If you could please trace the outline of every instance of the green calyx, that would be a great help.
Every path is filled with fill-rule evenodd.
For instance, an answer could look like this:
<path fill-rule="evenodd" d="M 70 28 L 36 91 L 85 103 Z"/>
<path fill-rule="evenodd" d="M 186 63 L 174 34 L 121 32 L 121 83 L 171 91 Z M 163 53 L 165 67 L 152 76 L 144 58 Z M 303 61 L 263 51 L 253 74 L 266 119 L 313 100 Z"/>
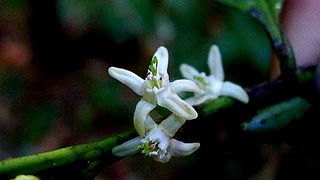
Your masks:
<path fill-rule="evenodd" d="M 151 62 L 151 65 L 149 65 L 149 68 L 153 76 L 157 76 L 157 74 L 158 60 L 156 56 L 155 56 Z M 162 86 L 162 79 L 161 76 L 159 80 L 151 80 L 151 86 L 152 88 L 157 87 L 155 88 L 160 89 Z"/>
<path fill-rule="evenodd" d="M 137 145 L 136 148 L 138 150 L 142 149 L 142 153 L 146 155 L 150 155 L 150 152 L 156 151 L 160 148 L 158 146 L 159 142 L 158 141 L 152 142 L 149 141 L 145 143 L 141 146 Z"/>
<path fill-rule="evenodd" d="M 152 85 L 152 88 L 155 87 L 158 89 L 161 87 L 161 83 L 159 87 L 159 84 L 154 80 L 153 80 L 151 81 Z"/>
<path fill-rule="evenodd" d="M 162 79 L 158 80 L 160 81 L 154 80 L 151 81 L 151 86 L 152 88 L 157 87 L 155 88 L 160 89 L 162 86 Z"/>
<path fill-rule="evenodd" d="M 156 56 L 155 55 L 152 61 L 151 60 L 151 65 L 149 65 L 149 69 L 150 69 L 153 76 L 156 76 L 157 75 L 157 71 L 158 61 Z"/>
<path fill-rule="evenodd" d="M 156 56 L 152 59 L 151 64 L 150 66 L 149 64 L 149 68 L 152 74 L 152 76 L 157 76 L 158 60 Z M 151 88 L 157 87 L 155 88 L 160 89 L 162 86 L 162 80 L 160 76 L 160 80 L 151 80 Z"/>

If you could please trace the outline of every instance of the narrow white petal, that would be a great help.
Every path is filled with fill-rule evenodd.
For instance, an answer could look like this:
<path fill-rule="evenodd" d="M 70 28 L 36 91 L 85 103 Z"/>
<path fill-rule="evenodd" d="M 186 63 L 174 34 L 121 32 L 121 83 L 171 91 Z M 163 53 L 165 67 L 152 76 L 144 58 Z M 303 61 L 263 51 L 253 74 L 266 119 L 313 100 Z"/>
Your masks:
<path fill-rule="evenodd" d="M 172 93 L 168 94 L 169 93 L 163 93 L 162 97 L 161 95 L 157 98 L 158 100 L 158 104 L 161 106 L 166 108 L 176 115 L 184 118 L 189 120 L 197 118 L 198 115 L 194 108 L 190 105 L 184 101 L 176 94 Z"/>
<path fill-rule="evenodd" d="M 134 115 L 134 124 L 136 131 L 137 129 L 138 134 L 142 136 L 145 135 L 146 130 L 145 127 L 145 123 L 147 119 L 148 114 L 157 106 L 155 105 L 150 103 L 142 99 L 138 102 L 138 103 L 135 110 Z"/>
<path fill-rule="evenodd" d="M 185 122 L 186 120 L 187 119 L 178 116 L 174 114 L 171 114 L 171 115 L 161 122 L 159 126 L 163 128 L 166 133 L 171 137 L 173 137 L 175 134 Z"/>
<path fill-rule="evenodd" d="M 194 76 L 200 76 L 200 73 L 193 67 L 189 65 L 185 64 L 181 64 L 180 66 L 180 70 L 184 78 L 191 80 L 194 80 Z"/>
<path fill-rule="evenodd" d="M 112 149 L 112 154 L 116 156 L 121 157 L 131 155 L 137 153 L 139 150 L 136 149 L 136 146 L 141 145 L 141 141 L 139 141 L 143 138 L 140 136 L 137 137 L 132 139 L 120 145 L 116 146 Z"/>
<path fill-rule="evenodd" d="M 210 74 L 214 75 L 218 80 L 224 80 L 224 72 L 222 62 L 221 55 L 218 46 L 214 45 L 212 45 L 209 52 L 208 60 L 208 64 L 210 72 Z"/>
<path fill-rule="evenodd" d="M 185 99 L 185 101 L 189 104 L 193 106 L 196 106 L 201 104 L 204 103 L 209 100 L 213 100 L 219 96 L 215 96 L 210 94 L 205 94 L 203 95 L 196 95 L 192 97 Z"/>
<path fill-rule="evenodd" d="M 145 131 L 147 132 L 156 127 L 157 126 L 156 122 L 152 119 L 150 115 L 148 115 L 145 122 Z"/>
<path fill-rule="evenodd" d="M 229 96 L 234 98 L 244 103 L 248 103 L 249 102 L 249 98 L 248 95 L 244 89 L 240 86 L 231 82 L 228 81 L 224 82 L 224 83 L 220 92 L 221 95 Z"/>
<path fill-rule="evenodd" d="M 166 163 L 171 159 L 172 155 L 170 152 L 167 152 L 164 156 L 160 158 L 159 156 L 154 156 L 154 159 L 159 162 L 164 163 Z"/>
<path fill-rule="evenodd" d="M 133 90 L 136 94 L 141 95 L 142 95 L 143 92 L 142 87 L 144 80 L 132 72 L 121 68 L 111 67 L 108 70 L 109 74 L 114 78 L 126 85 Z"/>
<path fill-rule="evenodd" d="M 173 156 L 186 156 L 191 154 L 197 150 L 200 146 L 200 143 L 185 143 L 174 139 L 173 138 L 169 147 L 169 151 L 171 152 Z"/>
<path fill-rule="evenodd" d="M 165 47 L 161 46 L 157 49 L 157 50 L 152 59 L 156 56 L 158 60 L 158 66 L 157 68 L 158 74 L 163 75 L 167 74 L 168 64 L 168 60 L 169 56 L 168 51 Z"/>
<path fill-rule="evenodd" d="M 183 80 L 178 80 L 174 81 L 171 83 L 171 87 L 172 91 L 176 93 L 183 92 L 189 92 L 200 93 L 201 90 L 200 89 L 193 81 L 189 80 L 181 79 Z"/>

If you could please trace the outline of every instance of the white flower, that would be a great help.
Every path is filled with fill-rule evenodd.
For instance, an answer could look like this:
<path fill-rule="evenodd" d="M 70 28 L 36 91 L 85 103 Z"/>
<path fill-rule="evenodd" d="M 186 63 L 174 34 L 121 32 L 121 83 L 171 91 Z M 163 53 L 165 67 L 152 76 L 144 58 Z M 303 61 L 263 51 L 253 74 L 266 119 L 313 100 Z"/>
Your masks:
<path fill-rule="evenodd" d="M 200 143 L 184 143 L 180 141 L 173 139 L 172 137 L 185 121 L 186 120 L 173 114 L 172 114 L 158 125 L 157 125 L 149 115 L 146 121 L 146 126 L 147 134 L 144 136 L 139 136 L 124 143 L 113 148 L 112 151 L 113 154 L 120 157 L 130 155 L 136 153 L 140 151 L 144 154 L 152 157 L 156 160 L 163 163 L 168 162 L 172 156 L 185 156 L 189 155 L 195 151 L 200 147 Z"/>
<path fill-rule="evenodd" d="M 216 99 L 218 96 L 222 95 L 226 96 L 230 96 L 244 103 L 248 103 L 249 98 L 246 92 L 238 85 L 228 81 L 224 81 L 224 72 L 221 60 L 221 55 L 217 46 L 213 44 L 210 49 L 208 60 L 208 64 L 210 72 L 210 75 L 208 76 L 203 72 L 199 72 L 193 67 L 184 63 L 180 66 L 180 70 L 183 76 L 187 79 L 194 81 L 201 89 L 201 93 L 194 96 L 185 100 L 187 102 L 191 105 L 198 105 L 203 103 L 211 99 L 212 100 Z"/>
<path fill-rule="evenodd" d="M 152 59 L 151 64 L 149 68 L 147 76 L 144 80 L 135 74 L 127 70 L 121 68 L 111 67 L 108 69 L 110 75 L 114 78 L 125 84 L 134 91 L 134 92 L 139 95 L 143 97 L 138 103 L 135 110 L 134 117 L 134 125 L 137 131 L 141 136 L 145 135 L 145 122 L 149 113 L 158 105 L 168 109 L 173 113 L 188 120 L 195 119 L 198 115 L 194 108 L 180 98 L 177 93 L 184 91 L 188 91 L 197 93 L 201 93 L 199 87 L 193 82 L 189 80 L 178 80 L 171 82 L 169 80 L 169 76 L 167 72 L 168 62 L 168 50 L 164 47 L 159 47 Z"/>

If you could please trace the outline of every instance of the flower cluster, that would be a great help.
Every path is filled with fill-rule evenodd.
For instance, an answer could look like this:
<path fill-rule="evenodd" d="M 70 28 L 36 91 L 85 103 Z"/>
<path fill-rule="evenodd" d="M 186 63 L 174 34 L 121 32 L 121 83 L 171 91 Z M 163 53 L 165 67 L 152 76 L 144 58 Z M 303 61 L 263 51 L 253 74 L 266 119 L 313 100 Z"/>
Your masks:
<path fill-rule="evenodd" d="M 208 66 L 211 74 L 207 76 L 204 72 L 199 72 L 193 67 L 184 63 L 180 66 L 180 70 L 183 76 L 187 79 L 191 80 L 197 84 L 201 88 L 201 93 L 196 94 L 192 97 L 185 100 L 191 105 L 198 105 L 204 103 L 209 100 L 213 100 L 217 98 L 222 95 L 232 97 L 244 103 L 248 103 L 249 98 L 245 90 L 238 85 L 228 81 L 224 81 L 224 72 L 221 60 L 221 55 L 219 50 L 216 45 L 212 45 L 209 52 L 208 61 Z"/>
<path fill-rule="evenodd" d="M 136 107 L 134 114 L 134 126 L 140 136 L 113 148 L 113 154 L 119 156 L 124 156 L 135 153 L 142 150 L 142 153 L 153 157 L 160 162 L 166 162 L 173 156 L 182 156 L 190 154 L 200 147 L 200 143 L 185 143 L 172 139 L 172 138 L 179 128 L 183 125 L 185 121 L 197 118 L 198 115 L 194 108 L 179 97 L 178 93 L 185 91 L 189 92 L 200 93 L 199 87 L 192 81 L 183 79 L 170 82 L 168 72 L 167 74 L 168 60 L 168 50 L 164 47 L 159 47 L 153 57 L 148 70 L 147 76 L 144 80 L 135 74 L 127 70 L 114 67 L 110 67 L 108 71 L 111 76 L 131 88 L 134 92 L 142 97 Z M 150 116 L 150 113 L 157 105 L 166 108 L 173 113 L 158 125 Z"/>
<path fill-rule="evenodd" d="M 209 54 L 208 63 L 211 75 L 207 76 L 203 72 L 199 73 L 196 69 L 183 63 L 180 68 L 183 75 L 186 79 L 178 80 L 171 82 L 169 80 L 169 76 L 167 72 L 168 64 L 168 50 L 164 47 L 159 47 L 152 59 L 148 70 L 147 77 L 143 79 L 131 72 L 122 68 L 110 67 L 108 71 L 111 76 L 131 88 L 134 92 L 142 97 L 136 106 L 134 114 L 134 126 L 137 131 L 139 136 L 113 148 L 112 153 L 117 156 L 127 156 L 141 151 L 145 155 L 151 156 L 156 160 L 160 162 L 168 162 L 172 156 L 185 156 L 191 154 L 200 147 L 200 143 L 185 143 L 172 138 L 186 120 L 196 119 L 198 115 L 192 106 L 201 104 L 211 99 L 215 99 L 221 95 L 231 96 L 245 103 L 249 100 L 245 91 L 239 86 L 233 83 L 224 80 L 224 74 L 219 50 L 217 46 L 213 45 L 210 50 Z M 149 114 L 157 105 L 167 109 L 172 113 L 158 124 L 154 120 Z M 196 94 L 193 97 L 183 100 L 177 95 L 181 92 L 192 92 Z"/>
<path fill-rule="evenodd" d="M 159 124 L 156 124 L 152 118 L 148 115 L 146 122 L 148 124 L 146 129 L 148 133 L 144 136 L 139 136 L 113 148 L 112 153 L 115 155 L 120 157 L 130 155 L 136 153 L 140 151 L 144 154 L 152 157 L 156 160 L 163 163 L 168 162 L 172 156 L 186 156 L 194 152 L 200 147 L 200 143 L 185 143 L 172 138 L 177 131 L 184 123 L 187 120 L 174 114 L 172 114 L 164 120 Z"/>

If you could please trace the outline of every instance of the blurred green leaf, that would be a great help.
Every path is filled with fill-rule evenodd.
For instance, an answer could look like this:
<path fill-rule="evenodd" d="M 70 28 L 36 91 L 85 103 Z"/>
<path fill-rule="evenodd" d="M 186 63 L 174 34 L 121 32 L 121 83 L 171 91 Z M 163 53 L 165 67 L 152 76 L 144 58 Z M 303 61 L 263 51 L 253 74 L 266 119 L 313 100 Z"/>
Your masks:
<path fill-rule="evenodd" d="M 236 0 L 214 0 L 214 1 L 222 4 L 236 9 L 242 12 L 244 12 L 252 16 L 264 25 L 266 30 L 269 34 L 272 42 L 272 45 L 275 49 L 276 54 L 280 61 L 280 65 L 282 76 L 289 77 L 294 77 L 296 68 L 295 58 L 291 47 L 285 36 L 283 34 L 280 27 L 279 21 L 281 10 L 282 10 L 283 0 L 244 0 L 240 1 Z"/>
<path fill-rule="evenodd" d="M 310 81 L 310 79 L 311 79 L 316 75 L 312 72 L 308 71 L 302 71 L 298 73 L 297 78 L 298 82 L 301 83 Z"/>
<path fill-rule="evenodd" d="M 262 23 L 265 25 L 267 30 L 273 35 L 279 39 L 281 37 L 281 33 L 279 25 L 279 16 L 282 8 L 283 2 L 283 0 L 240 0 L 242 1 L 236 0 L 213 0 L 227 6 L 228 6 L 249 14 L 256 18 Z"/>
<path fill-rule="evenodd" d="M 28 1 L 26 0 L 3 0 L 3 2 L 2 6 L 4 6 L 4 7 L 16 10 L 21 10 L 27 6 L 28 5 Z"/>
<path fill-rule="evenodd" d="M 118 114 L 122 109 L 123 105 L 122 105 L 118 95 L 120 90 L 118 85 L 116 85 L 114 81 L 110 81 L 103 80 L 99 81 L 96 81 L 92 83 L 90 90 L 90 95 L 92 99 L 92 101 L 98 108 L 106 111 L 111 114 Z"/>
<path fill-rule="evenodd" d="M 207 115 L 215 113 L 220 110 L 225 109 L 230 107 L 234 104 L 234 100 L 230 97 L 225 96 L 221 96 L 215 100 L 208 103 L 204 106 L 203 107 L 201 111 L 202 114 Z"/>
<path fill-rule="evenodd" d="M 272 105 L 265 108 L 257 111 L 257 115 L 252 118 L 251 121 L 243 123 L 243 131 L 262 132 L 267 132 L 280 129 L 285 127 L 293 120 L 301 119 L 310 108 L 311 105 L 309 103 L 306 99 L 299 97 L 295 97 L 287 100 L 285 100 L 277 104 Z"/>
<path fill-rule="evenodd" d="M 8 98 L 13 99 L 20 97 L 25 91 L 27 87 L 27 83 L 26 80 L 22 74 L 10 70 L 6 70 L 0 73 L 1 76 L 0 79 L 0 86 L 2 90 Z"/>
<path fill-rule="evenodd" d="M 216 38 L 216 44 L 219 46 L 222 56 L 223 63 L 226 74 L 226 79 L 233 81 L 239 82 L 248 86 L 253 84 L 264 80 L 268 78 L 270 54 L 271 50 L 271 45 L 265 32 L 262 25 L 258 22 L 252 18 L 247 15 L 234 10 L 231 10 L 227 8 L 220 8 L 221 13 L 224 18 L 224 31 L 218 34 Z M 239 81 L 243 79 L 243 82 Z M 252 76 L 254 73 L 254 77 Z"/>
<path fill-rule="evenodd" d="M 91 131 L 93 126 L 94 119 L 95 119 L 97 115 L 97 111 L 92 105 L 87 103 L 82 103 L 84 104 L 80 104 L 76 110 L 76 114 L 75 114 L 77 121 L 78 119 L 77 124 L 80 129 L 80 130 L 85 131 Z"/>
<path fill-rule="evenodd" d="M 50 128 L 54 121 L 58 119 L 60 115 L 59 108 L 60 107 L 56 104 L 50 103 L 46 103 L 30 107 L 23 112 L 23 118 L 25 122 L 23 129 L 23 133 L 19 135 L 21 139 L 22 137 L 22 141 L 28 144 L 28 143 L 33 142 L 37 140 L 42 137 L 43 134 Z"/>
<path fill-rule="evenodd" d="M 154 31 L 154 23 L 155 7 L 155 2 L 151 0 L 140 1 L 136 0 L 120 1 L 104 1 L 94 0 L 90 1 L 82 0 L 74 0 L 66 1 L 60 0 L 57 2 L 60 21 L 66 25 L 71 23 L 83 31 L 87 31 L 89 28 L 98 31 L 104 32 L 117 42 L 122 42 L 130 38 L 137 36 L 143 36 Z"/>

